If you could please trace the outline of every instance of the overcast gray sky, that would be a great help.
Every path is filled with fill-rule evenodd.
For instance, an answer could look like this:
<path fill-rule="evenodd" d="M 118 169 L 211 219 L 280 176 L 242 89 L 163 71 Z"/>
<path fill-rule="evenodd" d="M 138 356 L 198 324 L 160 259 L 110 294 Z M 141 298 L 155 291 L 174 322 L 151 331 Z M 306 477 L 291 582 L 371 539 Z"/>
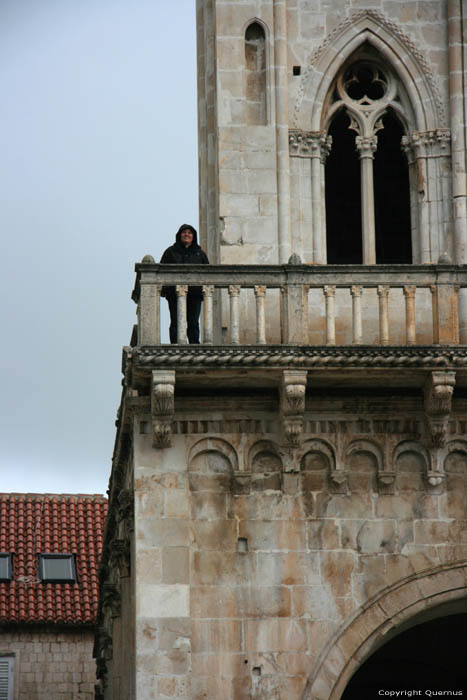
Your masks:
<path fill-rule="evenodd" d="M 130 299 L 134 281 L 134 263 L 150 252 L 156 259 L 171 242 L 181 222 L 198 223 L 195 0 L 0 0 L 0 183 L 1 297 L 3 304 L 3 340 L 1 346 L 1 394 L 0 491 L 105 493 L 108 483 L 115 430 L 114 424 L 121 391 L 121 347 L 129 342 L 136 307 Z"/>

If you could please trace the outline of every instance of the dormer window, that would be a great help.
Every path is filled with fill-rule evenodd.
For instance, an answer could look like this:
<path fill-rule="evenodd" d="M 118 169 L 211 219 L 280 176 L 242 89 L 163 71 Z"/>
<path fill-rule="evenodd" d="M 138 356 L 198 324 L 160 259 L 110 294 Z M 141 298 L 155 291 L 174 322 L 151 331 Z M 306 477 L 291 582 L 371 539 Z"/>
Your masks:
<path fill-rule="evenodd" d="M 73 554 L 60 554 L 48 553 L 39 555 L 39 574 L 41 581 L 45 582 L 60 583 L 75 583 L 77 580 L 75 558 Z"/>
<path fill-rule="evenodd" d="M 12 553 L 0 553 L 0 582 L 6 582 L 11 580 L 13 575 L 12 557 Z"/>

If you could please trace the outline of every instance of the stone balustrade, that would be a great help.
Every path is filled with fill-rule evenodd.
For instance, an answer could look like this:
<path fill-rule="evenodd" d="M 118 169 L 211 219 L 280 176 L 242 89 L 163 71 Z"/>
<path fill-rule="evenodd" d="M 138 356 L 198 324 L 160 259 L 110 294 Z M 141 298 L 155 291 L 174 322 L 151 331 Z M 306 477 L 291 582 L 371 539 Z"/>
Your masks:
<path fill-rule="evenodd" d="M 160 298 L 163 285 L 175 286 L 178 299 L 178 344 L 186 344 L 186 296 L 190 285 L 202 287 L 204 300 L 201 322 L 203 345 L 225 342 L 233 346 L 253 341 L 244 339 L 256 325 L 255 344 L 334 345 L 338 344 L 399 345 L 431 344 L 450 345 L 459 343 L 459 323 L 458 304 L 459 290 L 467 285 L 467 266 L 435 265 L 227 265 L 194 266 L 154 264 L 148 255 L 136 268 L 137 275 L 133 298 L 138 303 L 138 322 L 137 345 L 160 345 Z M 223 323 L 227 328 L 226 341 L 215 340 L 220 337 L 221 306 Z M 242 300 L 247 293 L 254 302 L 246 313 Z M 347 328 L 346 342 L 340 340 L 336 328 Z M 396 322 L 404 328 L 395 338 L 392 330 Z M 370 321 L 377 330 L 371 334 L 365 333 Z M 279 328 L 279 334 L 270 332 L 274 322 Z M 274 298 L 274 303 L 267 304 L 268 296 Z"/>

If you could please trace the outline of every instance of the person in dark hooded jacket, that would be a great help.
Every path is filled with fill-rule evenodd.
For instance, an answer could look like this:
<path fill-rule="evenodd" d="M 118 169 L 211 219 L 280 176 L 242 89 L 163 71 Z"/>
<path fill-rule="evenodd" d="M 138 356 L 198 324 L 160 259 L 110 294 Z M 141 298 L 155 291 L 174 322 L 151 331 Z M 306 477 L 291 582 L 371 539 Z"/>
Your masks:
<path fill-rule="evenodd" d="M 189 264 L 193 265 L 204 264 L 209 264 L 208 258 L 197 242 L 197 232 L 191 225 L 183 224 L 177 232 L 175 244 L 165 250 L 160 261 L 161 264 Z M 203 295 L 201 287 L 193 287 L 188 288 L 187 301 L 187 336 L 190 344 L 199 344 L 199 319 Z M 161 293 L 168 301 L 171 322 L 169 332 L 171 343 L 177 343 L 177 298 L 175 287 L 164 286 Z"/>

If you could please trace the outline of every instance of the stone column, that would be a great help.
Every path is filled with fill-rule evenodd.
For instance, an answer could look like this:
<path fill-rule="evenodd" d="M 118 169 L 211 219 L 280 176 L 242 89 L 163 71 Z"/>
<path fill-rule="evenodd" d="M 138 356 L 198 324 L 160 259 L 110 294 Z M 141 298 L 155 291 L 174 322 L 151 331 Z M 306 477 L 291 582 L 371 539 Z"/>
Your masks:
<path fill-rule="evenodd" d="M 326 250 L 326 220 L 324 190 L 324 166 L 326 158 L 329 154 L 332 142 L 332 137 L 328 136 L 325 131 L 310 131 L 290 130 L 289 135 L 289 151 L 291 157 L 306 158 L 311 159 L 311 190 L 312 212 L 313 263 L 326 264 L 327 259 Z"/>
<path fill-rule="evenodd" d="M 373 163 L 374 153 L 377 147 L 377 135 L 366 137 L 356 136 L 356 147 L 359 153 L 361 164 L 361 185 L 362 207 L 363 264 L 376 264 L 375 235 L 374 196 L 373 171 Z"/>
<path fill-rule="evenodd" d="M 377 288 L 377 292 L 379 299 L 379 341 L 381 345 L 389 345 L 389 323 L 388 304 L 388 300 L 390 289 L 389 285 L 379 285 Z"/>
<path fill-rule="evenodd" d="M 361 300 L 363 289 L 362 285 L 351 285 L 352 307 L 352 316 L 353 344 L 362 344 L 362 313 Z"/>
<path fill-rule="evenodd" d="M 239 296 L 241 288 L 240 285 L 230 285 L 228 288 L 230 299 L 230 343 L 235 345 L 240 343 L 239 312 Z"/>
<path fill-rule="evenodd" d="M 416 344 L 415 308 L 415 301 L 416 285 L 408 285 L 403 287 L 406 305 L 406 341 L 407 345 L 412 345 Z"/>
<path fill-rule="evenodd" d="M 187 322 L 186 299 L 188 292 L 188 285 L 176 285 L 177 303 L 177 344 L 187 344 L 186 329 L 187 331 Z"/>
<path fill-rule="evenodd" d="M 335 330 L 335 313 L 334 300 L 336 289 L 336 285 L 325 285 L 323 289 L 325 297 L 326 321 L 326 345 L 336 345 Z"/>
<path fill-rule="evenodd" d="M 287 69 L 288 64 L 287 55 L 287 15 L 286 0 L 273 0 L 274 32 L 275 97 L 276 146 L 277 194 L 279 263 L 286 264 L 291 254 L 290 213 L 290 183 L 289 160 L 288 131 L 288 92 Z"/>
<path fill-rule="evenodd" d="M 203 293 L 204 309 L 204 318 L 203 341 L 204 344 L 213 344 L 213 297 L 214 285 L 203 285 L 202 289 Z"/>
<path fill-rule="evenodd" d="M 456 264 L 467 264 L 467 186 L 466 167 L 465 104 L 466 97 L 464 89 L 463 43 L 462 8 L 463 0 L 448 0 L 447 5 L 448 12 L 449 72 L 450 118 L 452 137 L 452 171 L 453 203 L 453 217 L 456 259 Z"/>
<path fill-rule="evenodd" d="M 254 291 L 256 299 L 256 342 L 261 345 L 266 344 L 265 319 L 265 304 L 266 286 L 262 285 L 258 285 L 254 287 Z"/>

